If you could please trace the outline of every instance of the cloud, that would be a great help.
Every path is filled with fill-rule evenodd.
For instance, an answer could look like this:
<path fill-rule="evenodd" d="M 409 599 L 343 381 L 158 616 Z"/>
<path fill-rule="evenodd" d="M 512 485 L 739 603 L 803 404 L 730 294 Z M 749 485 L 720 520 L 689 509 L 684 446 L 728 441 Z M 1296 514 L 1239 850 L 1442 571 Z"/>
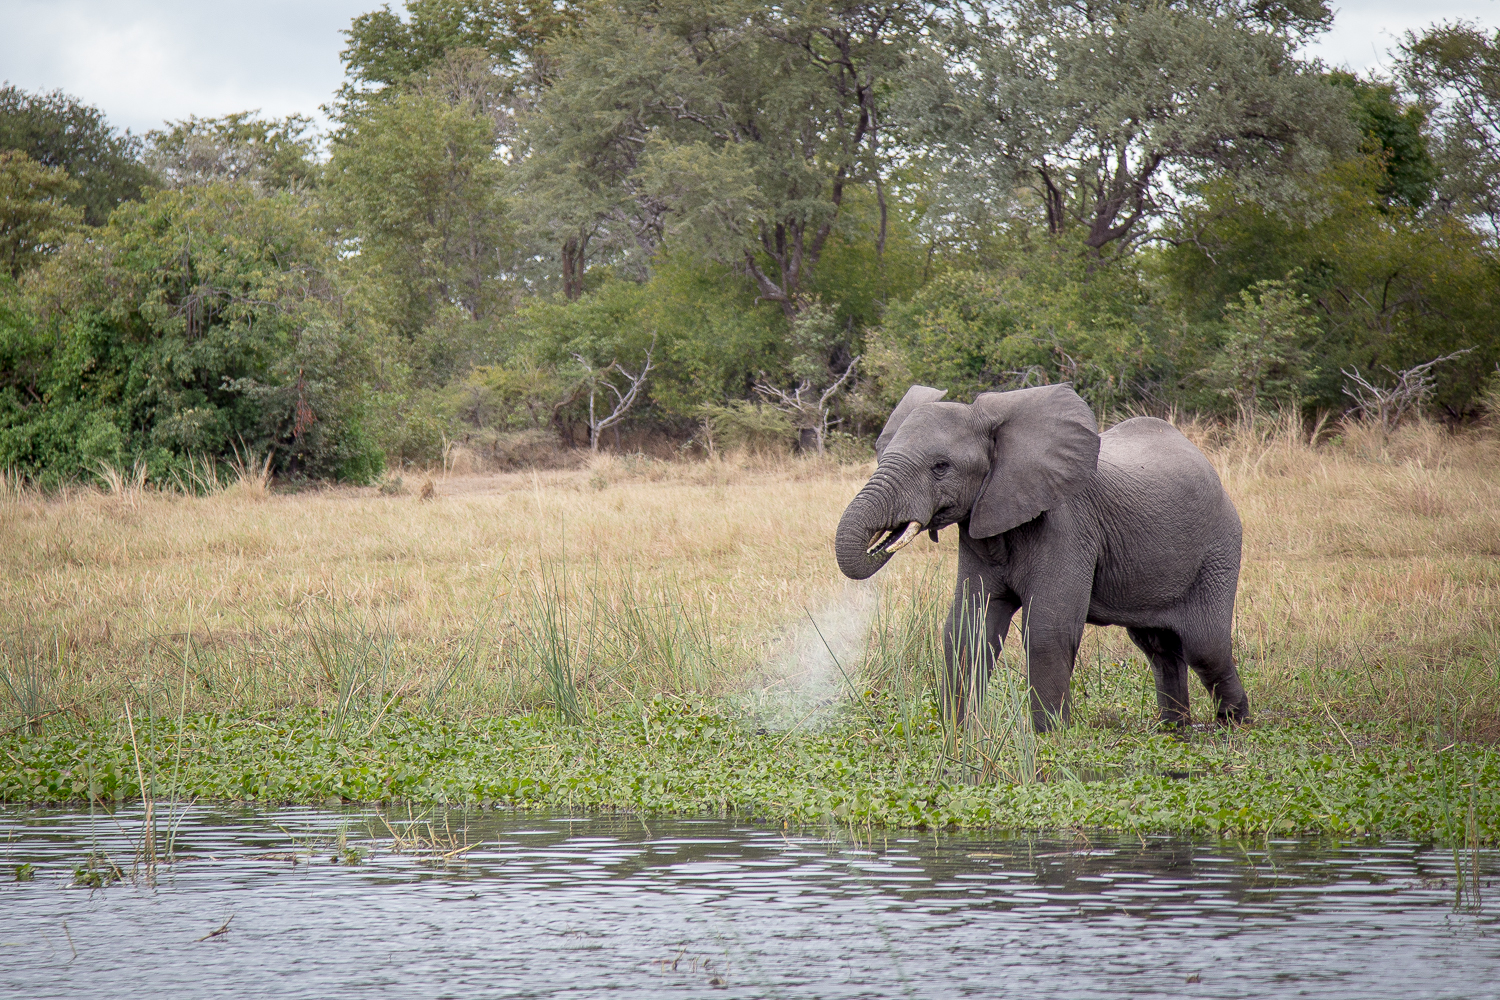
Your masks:
<path fill-rule="evenodd" d="M 315 116 L 342 81 L 341 33 L 355 16 L 380 5 L 374 0 L 276 0 L 239 4 L 188 2 L 184 0 L 51 0 L 44 2 L 7 3 L 6 30 L 0 37 L 0 62 L 5 80 L 31 90 L 61 89 L 103 109 L 112 124 L 140 132 L 189 115 L 215 116 L 256 107 L 273 116 L 301 113 Z"/>
<path fill-rule="evenodd" d="M 1465 20 L 1475 21 L 1493 28 L 1500 13 L 1496 0 L 1431 0 L 1421 4 L 1406 0 L 1360 0 L 1337 7 L 1333 28 L 1306 50 L 1331 66 L 1361 72 L 1387 72 L 1391 61 L 1388 55 L 1408 30 L 1419 31 L 1426 26 L 1444 21 Z"/>

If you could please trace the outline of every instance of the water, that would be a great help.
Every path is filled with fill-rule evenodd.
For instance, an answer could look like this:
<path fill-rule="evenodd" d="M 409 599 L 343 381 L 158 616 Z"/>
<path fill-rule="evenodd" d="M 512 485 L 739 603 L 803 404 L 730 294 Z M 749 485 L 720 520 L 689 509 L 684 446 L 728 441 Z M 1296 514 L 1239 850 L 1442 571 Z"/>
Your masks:
<path fill-rule="evenodd" d="M 434 817 L 436 847 L 421 828 L 423 855 L 393 853 L 394 840 L 374 812 L 297 809 L 263 813 L 194 806 L 181 817 L 177 849 L 190 857 L 100 889 L 69 888 L 74 870 L 91 851 L 104 851 L 129 875 L 141 828 L 139 810 L 100 816 L 52 810 L 0 809 L 0 996 L 553 997 L 719 996 L 760 997 L 1500 997 L 1500 856 L 1479 856 L 1481 908 L 1455 896 L 1453 853 L 1401 842 L 1204 844 L 1166 837 L 1069 840 L 902 834 L 869 842 L 802 835 L 733 822 L 468 813 Z M 342 848 L 372 851 L 356 866 L 329 861 Z M 15 864 L 34 865 L 33 881 L 12 882 Z M 408 842 L 413 830 L 389 816 Z"/>

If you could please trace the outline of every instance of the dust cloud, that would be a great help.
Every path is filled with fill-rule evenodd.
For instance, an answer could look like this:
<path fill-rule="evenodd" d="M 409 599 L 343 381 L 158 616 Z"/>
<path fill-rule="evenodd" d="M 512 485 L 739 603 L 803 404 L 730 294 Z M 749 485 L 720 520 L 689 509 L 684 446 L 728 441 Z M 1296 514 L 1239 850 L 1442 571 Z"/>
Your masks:
<path fill-rule="evenodd" d="M 739 700 L 765 729 L 815 728 L 829 708 L 850 695 L 854 677 L 864 655 L 866 640 L 878 606 L 878 590 L 873 581 L 847 582 L 838 595 L 789 624 L 772 643 L 771 649 L 750 690 Z"/>

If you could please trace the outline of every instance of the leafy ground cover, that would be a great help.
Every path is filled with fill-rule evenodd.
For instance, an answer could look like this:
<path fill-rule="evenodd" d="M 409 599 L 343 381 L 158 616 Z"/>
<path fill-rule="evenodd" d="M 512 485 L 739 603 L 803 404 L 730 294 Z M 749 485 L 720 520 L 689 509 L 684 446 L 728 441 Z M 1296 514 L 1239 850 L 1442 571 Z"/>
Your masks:
<path fill-rule="evenodd" d="M 0 744 L 12 766 L 0 771 L 0 799 L 13 802 L 118 801 L 152 795 L 156 800 L 198 798 L 260 802 L 397 801 L 534 808 L 618 810 L 651 814 L 715 814 L 789 823 L 879 827 L 1174 831 L 1201 835 L 1386 834 L 1457 843 L 1493 843 L 1500 839 L 1500 752 L 1479 744 L 1438 745 L 1429 732 L 1355 725 L 1333 731 L 1308 720 L 1183 734 L 1078 727 L 1037 739 L 1035 780 L 979 782 L 956 755 L 935 709 L 913 722 L 873 701 L 858 710 L 844 707 L 814 731 L 766 729 L 755 716 L 727 703 L 661 697 L 570 725 L 548 711 L 504 718 L 451 720 L 402 711 L 338 731 L 329 717 L 310 710 L 262 716 L 203 715 L 140 721 L 129 727 L 112 723 L 59 727 L 40 736 L 12 732 Z"/>

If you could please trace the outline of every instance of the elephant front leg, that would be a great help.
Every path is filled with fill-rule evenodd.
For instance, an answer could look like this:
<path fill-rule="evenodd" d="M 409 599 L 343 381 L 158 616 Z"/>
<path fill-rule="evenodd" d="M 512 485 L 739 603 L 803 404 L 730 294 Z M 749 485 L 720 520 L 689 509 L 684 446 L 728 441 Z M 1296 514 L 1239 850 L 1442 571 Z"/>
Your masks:
<path fill-rule="evenodd" d="M 1086 617 L 1087 598 L 1081 603 L 1052 594 L 1029 597 L 1023 608 L 1022 629 L 1026 652 L 1032 719 L 1035 730 L 1044 733 L 1071 723 L 1071 679 Z"/>

